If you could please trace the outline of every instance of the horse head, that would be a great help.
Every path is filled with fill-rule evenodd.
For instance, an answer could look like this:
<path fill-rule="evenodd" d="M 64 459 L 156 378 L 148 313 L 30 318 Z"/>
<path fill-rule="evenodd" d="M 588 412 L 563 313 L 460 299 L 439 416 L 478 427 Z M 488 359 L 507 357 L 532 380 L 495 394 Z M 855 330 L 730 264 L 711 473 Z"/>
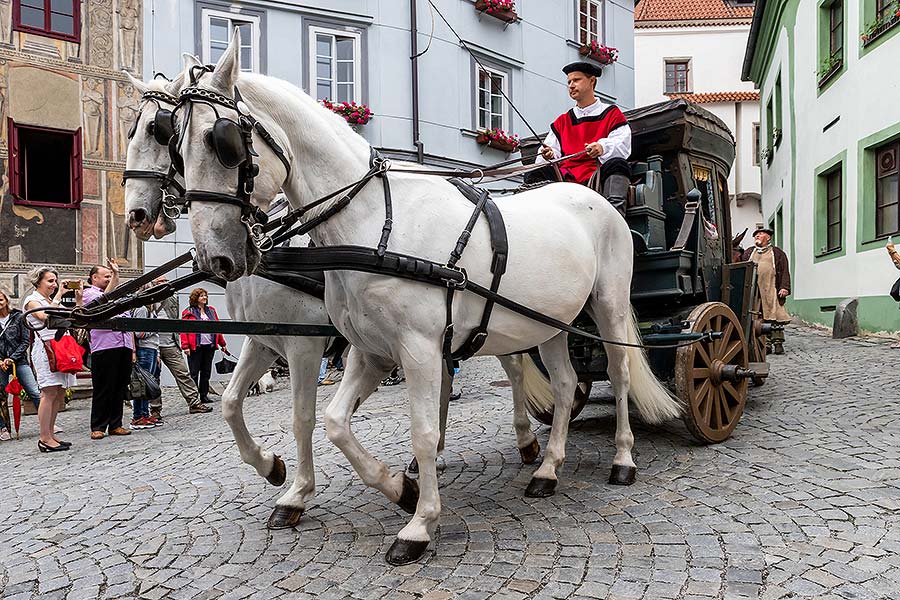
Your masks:
<path fill-rule="evenodd" d="M 148 82 L 143 82 L 126 73 L 132 84 L 141 94 L 141 105 L 137 116 L 129 131 L 124 179 L 125 189 L 125 203 L 128 225 L 140 239 L 147 240 L 152 236 L 158 239 L 174 231 L 178 210 L 171 207 L 164 209 L 164 197 L 169 196 L 174 199 L 183 193 L 183 188 L 176 173 L 171 170 L 167 145 L 174 132 L 173 122 L 171 116 L 186 74 L 190 68 L 201 63 L 195 56 L 183 54 L 185 70 L 171 81 L 157 77 Z"/>

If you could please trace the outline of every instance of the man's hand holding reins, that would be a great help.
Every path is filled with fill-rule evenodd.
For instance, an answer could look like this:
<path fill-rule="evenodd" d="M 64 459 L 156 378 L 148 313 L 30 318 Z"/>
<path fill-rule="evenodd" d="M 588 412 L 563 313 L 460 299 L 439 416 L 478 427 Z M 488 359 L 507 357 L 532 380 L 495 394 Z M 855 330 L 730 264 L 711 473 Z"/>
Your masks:
<path fill-rule="evenodd" d="M 550 161 L 554 159 L 554 153 L 553 149 L 546 145 L 543 145 L 541 149 L 541 155 L 545 160 Z"/>
<path fill-rule="evenodd" d="M 599 141 L 591 143 L 585 145 L 585 150 L 588 155 L 592 158 L 599 158 L 604 152 L 604 147 Z"/>

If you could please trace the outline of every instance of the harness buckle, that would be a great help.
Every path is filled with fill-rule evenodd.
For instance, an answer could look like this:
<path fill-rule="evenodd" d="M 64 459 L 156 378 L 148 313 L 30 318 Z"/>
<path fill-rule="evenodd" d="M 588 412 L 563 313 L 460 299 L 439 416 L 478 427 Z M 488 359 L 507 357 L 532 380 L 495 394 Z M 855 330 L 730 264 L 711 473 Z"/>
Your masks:
<path fill-rule="evenodd" d="M 462 290 L 466 288 L 468 284 L 468 278 L 467 273 L 464 268 L 448 265 L 443 265 L 445 269 L 460 274 L 460 280 L 458 281 L 447 276 L 445 279 L 447 287 L 456 290 Z"/>
<path fill-rule="evenodd" d="M 178 202 L 179 198 L 171 193 L 165 187 L 161 188 L 162 196 L 162 210 L 165 216 L 173 220 L 178 219 L 181 214 L 181 208 Z"/>
<path fill-rule="evenodd" d="M 380 156 L 376 156 L 372 162 L 373 166 L 377 171 L 376 175 L 381 176 L 385 174 L 390 169 L 392 165 L 391 160 Z"/>
<path fill-rule="evenodd" d="M 274 247 L 274 243 L 272 237 L 266 234 L 261 223 L 252 221 L 250 216 L 242 216 L 241 221 L 245 226 L 254 245 L 260 252 L 266 252 L 270 250 Z"/>

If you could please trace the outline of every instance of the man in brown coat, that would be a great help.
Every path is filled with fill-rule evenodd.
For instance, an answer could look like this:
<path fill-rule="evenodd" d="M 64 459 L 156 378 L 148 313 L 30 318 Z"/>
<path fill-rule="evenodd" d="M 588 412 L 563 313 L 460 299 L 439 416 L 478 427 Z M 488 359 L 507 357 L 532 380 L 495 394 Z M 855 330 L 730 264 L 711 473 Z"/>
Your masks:
<path fill-rule="evenodd" d="M 792 319 L 784 307 L 786 298 L 791 292 L 791 284 L 788 259 L 785 253 L 770 242 L 774 231 L 767 228 L 761 228 L 754 232 L 755 246 L 745 251 L 742 257 L 742 261 L 754 261 L 757 265 L 757 282 L 762 301 L 763 319 L 767 322 L 778 324 L 786 324 Z M 784 331 L 780 328 L 772 332 L 767 341 L 767 352 L 772 351 L 776 354 L 784 354 Z"/>

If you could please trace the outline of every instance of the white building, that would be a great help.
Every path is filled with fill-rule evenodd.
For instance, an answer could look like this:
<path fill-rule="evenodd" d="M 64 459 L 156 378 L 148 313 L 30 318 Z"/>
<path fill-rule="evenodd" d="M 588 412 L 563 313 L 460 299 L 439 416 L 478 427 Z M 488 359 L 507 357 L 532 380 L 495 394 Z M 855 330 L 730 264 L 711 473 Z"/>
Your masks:
<path fill-rule="evenodd" d="M 696 0 L 689 2 L 666 0 L 641 0 L 635 8 L 635 101 L 640 106 L 680 97 L 698 103 L 723 120 L 733 133 L 736 141 L 735 162 L 728 182 L 731 195 L 732 231 L 737 235 L 747 227 L 752 231 L 763 222 L 760 201 L 760 174 L 758 144 L 759 120 L 759 94 L 752 85 L 741 80 L 741 67 L 752 20 L 754 0 Z"/>
<path fill-rule="evenodd" d="M 776 228 L 776 238 L 791 262 L 793 293 L 787 308 L 808 321 L 831 324 L 834 305 L 845 298 L 858 297 L 860 326 L 871 331 L 900 331 L 900 310 L 887 294 L 897 274 L 884 248 L 889 236 L 900 237 L 900 104 L 900 79 L 897 64 L 900 50 L 900 5 L 894 0 L 759 0 L 744 65 L 744 77 L 757 85 L 764 100 L 763 132 L 766 159 L 762 172 L 763 215 Z"/>

